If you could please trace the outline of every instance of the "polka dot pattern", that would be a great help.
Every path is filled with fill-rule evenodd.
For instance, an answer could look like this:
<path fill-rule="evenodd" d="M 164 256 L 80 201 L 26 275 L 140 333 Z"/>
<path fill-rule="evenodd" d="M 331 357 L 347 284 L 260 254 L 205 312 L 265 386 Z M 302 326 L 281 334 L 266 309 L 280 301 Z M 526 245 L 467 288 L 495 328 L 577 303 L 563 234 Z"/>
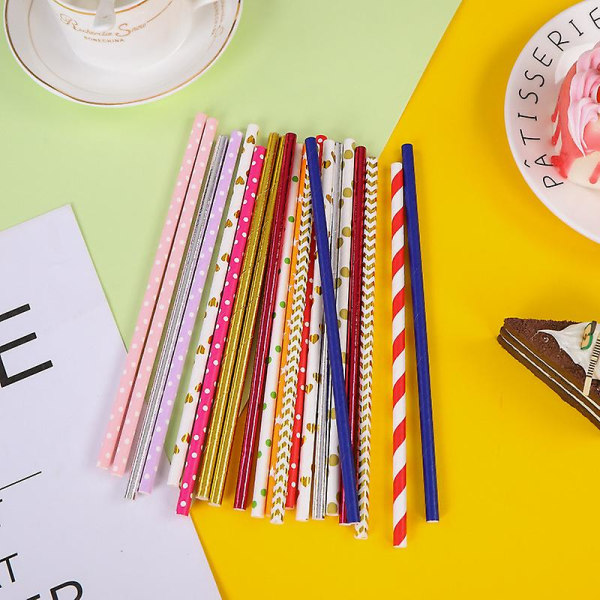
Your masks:
<path fill-rule="evenodd" d="M 168 485 L 178 486 L 183 472 L 189 442 L 205 372 L 220 305 L 231 254 L 233 247 L 247 182 L 258 134 L 258 126 L 253 124 L 248 126 L 243 144 L 218 254 L 218 258 L 209 294 L 209 300 L 198 341 L 195 360 L 187 388 L 187 397 L 191 400 L 184 404 L 175 445 L 173 458 L 169 472 Z"/>
<path fill-rule="evenodd" d="M 232 182 L 243 134 L 235 130 L 230 136 L 205 231 L 189 295 L 186 302 L 183 320 L 180 327 L 174 355 L 178 360 L 172 360 L 169 370 L 166 387 L 161 402 L 150 446 L 151 450 L 148 452 L 139 491 L 143 493 L 151 493 L 162 454 L 165 440 L 184 364 L 184 360 L 188 352 L 191 336 L 206 282 L 220 225 Z"/>
<path fill-rule="evenodd" d="M 343 146 L 342 177 L 342 196 L 340 214 L 340 230 L 341 234 L 338 239 L 338 264 L 337 279 L 339 283 L 336 296 L 341 349 L 344 360 L 344 371 L 347 339 L 349 295 L 350 288 L 349 279 L 351 264 L 352 206 L 352 201 L 354 186 L 354 168 L 355 144 L 354 140 L 346 139 Z M 329 448 L 327 483 L 327 515 L 337 515 L 339 511 L 340 471 L 339 456 L 339 445 L 335 413 L 333 409 L 330 415 Z M 333 402 L 328 403 L 332 406 Z"/>
<path fill-rule="evenodd" d="M 130 420 L 129 424 L 125 424 L 121 436 L 125 440 L 134 438 L 156 355 L 161 339 L 164 326 L 175 288 L 175 284 L 181 265 L 190 228 L 195 212 L 211 149 L 216 133 L 218 122 L 212 118 L 207 120 L 197 157 L 192 170 L 188 192 L 176 232 L 165 275 L 166 285 L 161 286 L 156 310 L 152 316 L 145 350 L 134 386 L 127 416 Z M 111 471 L 118 475 L 124 475 L 132 446 L 126 443 L 119 443 Z"/>
<path fill-rule="evenodd" d="M 178 514 L 188 515 L 191 504 L 195 480 L 197 475 L 215 392 L 229 326 L 229 321 L 233 308 L 246 242 L 254 207 L 258 185 L 265 157 L 266 149 L 257 145 L 254 152 L 234 243 L 223 291 L 221 308 L 219 312 L 207 363 L 208 364 L 201 388 L 198 408 L 192 430 L 192 440 L 189 447 L 182 478 L 182 484 L 188 483 L 188 488 L 181 488 L 177 510 Z M 181 506 L 181 502 L 186 502 L 185 506 Z M 195 453 L 196 457 L 191 456 Z"/>
<path fill-rule="evenodd" d="M 109 423 L 103 441 L 97 465 L 106 469 L 111 467 L 121 432 L 128 410 L 142 355 L 146 346 L 150 325 L 167 267 L 178 223 L 187 203 L 187 195 L 193 196 L 190 179 L 195 161 L 207 123 L 207 115 L 199 114 L 195 119 L 178 176 L 158 247 L 126 360 L 122 372 L 117 394 L 110 412 Z M 211 124 L 216 128 L 216 123 L 211 119 Z"/>
<path fill-rule="evenodd" d="M 313 309 L 319 311 L 311 316 L 311 329 L 305 404 L 305 416 L 303 426 L 303 443 L 301 449 L 296 517 L 299 520 L 308 520 L 312 506 L 312 516 L 316 519 L 323 519 L 326 511 L 326 488 L 328 448 L 328 417 L 327 413 L 328 391 L 327 381 L 328 347 L 324 340 L 325 333 L 321 275 L 317 264 L 314 278 Z M 334 247 L 334 240 L 338 238 L 340 205 L 342 144 L 337 142 L 326 143 L 324 149 L 324 159 L 330 166 L 323 165 L 323 190 L 330 248 Z M 337 253 L 332 252 L 332 259 L 337 259 Z"/>

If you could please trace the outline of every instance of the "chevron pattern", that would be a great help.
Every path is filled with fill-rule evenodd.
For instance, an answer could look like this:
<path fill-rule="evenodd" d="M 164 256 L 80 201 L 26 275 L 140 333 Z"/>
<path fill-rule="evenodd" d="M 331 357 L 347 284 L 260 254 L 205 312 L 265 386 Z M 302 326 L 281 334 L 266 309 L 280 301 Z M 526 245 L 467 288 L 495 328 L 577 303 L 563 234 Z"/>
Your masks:
<path fill-rule="evenodd" d="M 288 211 L 285 222 L 284 237 L 276 295 L 276 305 L 270 343 L 269 354 L 263 397 L 259 436 L 257 448 L 251 513 L 253 517 L 264 518 L 271 465 L 271 452 L 275 438 L 275 421 L 277 406 L 277 393 L 281 368 L 285 366 L 283 351 L 285 336 L 289 286 L 293 285 L 293 274 L 295 270 L 296 255 L 295 245 L 298 202 L 303 193 L 298 191 L 302 180 L 302 150 L 295 154 L 288 197 Z"/>
<path fill-rule="evenodd" d="M 377 228 L 377 188 L 378 168 L 377 159 L 368 156 L 367 163 L 364 215 L 363 258 L 362 256 L 363 274 L 361 296 L 361 335 L 359 405 L 358 444 L 358 495 L 360 519 L 356 526 L 356 539 L 366 539 L 368 535 L 369 501 L 370 473 L 372 399 L 375 289 L 376 236 Z"/>
<path fill-rule="evenodd" d="M 282 523 L 284 517 L 293 429 L 297 386 L 300 358 L 302 347 L 302 338 L 310 256 L 312 225 L 312 206 L 310 194 L 310 185 L 307 165 L 304 178 L 303 199 L 302 210 L 300 220 L 295 282 L 291 313 L 289 346 L 285 377 L 282 411 L 282 419 L 274 477 L 273 498 L 271 510 L 271 523 Z"/>

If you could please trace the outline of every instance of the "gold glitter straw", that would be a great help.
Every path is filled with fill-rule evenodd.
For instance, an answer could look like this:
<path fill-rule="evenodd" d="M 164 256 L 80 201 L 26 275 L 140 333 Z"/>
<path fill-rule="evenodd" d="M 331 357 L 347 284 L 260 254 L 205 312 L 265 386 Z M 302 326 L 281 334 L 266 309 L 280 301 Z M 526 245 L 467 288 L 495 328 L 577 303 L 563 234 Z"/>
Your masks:
<path fill-rule="evenodd" d="M 276 199 L 279 193 L 280 179 L 289 170 L 296 137 L 289 134 L 281 138 L 277 160 L 273 177 L 258 250 L 253 272 L 243 272 L 240 279 L 239 286 L 250 285 L 250 290 L 247 302 L 238 309 L 237 300 L 233 312 L 234 316 L 240 314 L 243 324 L 235 364 L 229 398 L 211 490 L 210 503 L 219 506 L 222 502 L 238 414 L 240 407 L 249 358 L 259 306 L 263 290 L 263 280 L 266 269 L 276 206 Z M 287 189 L 282 201 L 284 206 L 287 198 Z"/>
<path fill-rule="evenodd" d="M 282 153 L 277 153 L 280 138 L 276 132 L 269 135 L 264 165 L 258 191 L 242 269 L 240 276 L 232 318 L 212 410 L 211 420 L 204 449 L 197 493 L 198 499 L 209 499 L 220 440 L 228 404 L 229 394 L 236 365 L 237 352 L 242 332 L 242 327 L 252 279 L 252 275 L 258 251 L 265 215 L 269 213 L 269 193 L 277 155 L 277 162 L 280 166 Z"/>

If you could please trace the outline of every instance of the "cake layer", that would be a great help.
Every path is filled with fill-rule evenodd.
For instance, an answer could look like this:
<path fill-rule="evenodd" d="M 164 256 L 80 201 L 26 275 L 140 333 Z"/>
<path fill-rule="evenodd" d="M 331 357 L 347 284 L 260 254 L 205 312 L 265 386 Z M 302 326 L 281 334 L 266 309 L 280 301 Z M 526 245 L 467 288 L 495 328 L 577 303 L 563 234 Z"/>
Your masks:
<path fill-rule="evenodd" d="M 498 341 L 507 351 L 558 394 L 561 398 L 591 421 L 596 427 L 600 428 L 600 404 L 598 400 L 597 383 L 596 388 L 589 396 L 584 395 L 582 391 L 585 377 L 583 369 L 574 363 L 566 353 L 561 350 L 551 336 L 542 333 L 538 333 L 540 329 L 552 329 L 559 330 L 573 323 L 571 322 L 539 321 L 527 321 L 514 319 L 509 321 L 518 321 L 522 326 L 515 329 L 527 338 L 530 343 L 537 338 L 532 346 L 540 346 L 546 350 L 543 357 L 531 350 L 525 342 L 508 330 L 512 323 L 505 322 L 505 326 L 501 329 Z"/>

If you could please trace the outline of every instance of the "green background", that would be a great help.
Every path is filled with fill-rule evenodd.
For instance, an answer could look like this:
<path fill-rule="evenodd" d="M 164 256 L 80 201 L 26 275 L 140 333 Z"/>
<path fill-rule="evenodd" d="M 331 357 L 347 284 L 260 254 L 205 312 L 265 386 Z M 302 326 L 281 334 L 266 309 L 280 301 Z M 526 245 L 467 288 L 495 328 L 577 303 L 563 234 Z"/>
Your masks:
<path fill-rule="evenodd" d="M 173 96 L 148 105 L 107 109 L 74 104 L 54 95 L 35 84 L 17 65 L 4 38 L 0 45 L 0 72 L 2 76 L 0 99 L 0 230 L 62 205 L 71 202 L 125 341 L 130 339 L 183 150 L 195 113 L 201 111 L 219 119 L 222 134 L 256 121 L 261 127 L 263 142 L 269 130 L 298 132 L 299 137 L 321 133 L 338 138 L 353 137 L 377 155 L 384 145 L 456 7 L 459 0 L 387 1 L 374 3 L 351 1 L 303 1 L 245 0 L 239 29 L 223 56 L 204 76 Z"/>

